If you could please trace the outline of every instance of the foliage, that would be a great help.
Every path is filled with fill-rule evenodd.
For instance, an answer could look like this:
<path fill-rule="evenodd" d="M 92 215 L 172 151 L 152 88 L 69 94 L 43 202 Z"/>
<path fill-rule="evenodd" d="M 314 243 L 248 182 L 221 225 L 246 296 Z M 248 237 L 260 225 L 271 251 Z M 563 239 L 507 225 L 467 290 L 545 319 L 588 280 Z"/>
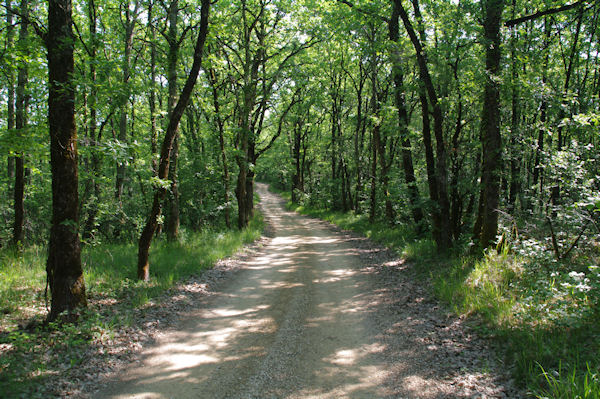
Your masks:
<path fill-rule="evenodd" d="M 98 290 L 130 293 L 132 303 L 142 304 L 180 275 L 160 268 L 169 262 L 159 254 L 177 250 L 191 256 L 202 232 L 227 230 L 236 211 L 247 212 L 237 178 L 249 178 L 244 189 L 251 189 L 255 177 L 290 193 L 298 210 L 360 232 L 399 251 L 422 268 L 438 295 L 461 314 L 478 315 L 483 329 L 501 338 L 514 359 L 516 375 L 541 396 L 566 395 L 561 389 L 575 381 L 595 385 L 598 364 L 587 355 L 597 353 L 597 338 L 588 327 L 598 320 L 598 236 L 600 221 L 600 156 L 598 152 L 600 117 L 600 1 L 576 2 L 568 10 L 541 15 L 538 11 L 557 9 L 559 1 L 517 0 L 503 3 L 499 71 L 486 70 L 486 2 L 442 0 L 382 1 L 285 0 L 216 2 L 212 8 L 203 69 L 180 126 L 178 156 L 173 155 L 170 179 L 156 178 L 157 147 L 167 126 L 172 93 L 191 65 L 193 38 L 199 17 L 197 2 L 141 0 L 97 2 L 74 0 L 75 74 L 79 164 L 80 231 L 92 299 Z M 52 192 L 47 115 L 48 82 L 44 43 L 32 30 L 27 41 L 17 41 L 22 17 L 6 11 L 0 24 L 0 150 L 4 167 L 0 168 L 0 243 L 3 265 L 0 311 L 11 316 L 23 301 L 30 301 L 32 314 L 43 312 L 39 288 L 43 283 L 44 246 L 50 229 Z M 166 230 L 178 212 L 183 232 L 176 243 L 158 242 L 155 280 L 147 286 L 134 281 L 131 243 L 138 239 L 157 186 L 171 189 L 159 222 Z M 499 148 L 488 149 L 480 133 L 487 123 L 482 114 L 486 84 L 499 85 Z M 13 245 L 15 157 L 22 153 L 25 161 L 24 240 Z M 29 79 L 21 85 L 28 104 L 26 129 L 15 130 L 17 72 L 27 66 Z M 499 216 L 497 250 L 480 251 L 478 237 L 484 219 Z M 42 31 L 47 22 L 45 3 L 30 2 L 31 18 Z M 498 150 L 503 164 L 489 174 L 484 160 Z M 435 254 L 441 236 L 453 244 L 449 254 Z M 110 257 L 123 268 L 117 273 L 100 266 Z M 498 194 L 498 209 L 488 209 L 486 193 Z M 394 5 L 405 8 L 407 19 L 393 21 Z M 399 22 L 399 39 L 390 39 L 394 22 Z M 423 87 L 425 75 L 431 78 L 432 87 Z M 14 0 L 6 1 L 13 9 L 21 6 Z M 411 23 L 417 38 L 407 36 Z M 505 24 L 524 16 L 524 23 Z"/>

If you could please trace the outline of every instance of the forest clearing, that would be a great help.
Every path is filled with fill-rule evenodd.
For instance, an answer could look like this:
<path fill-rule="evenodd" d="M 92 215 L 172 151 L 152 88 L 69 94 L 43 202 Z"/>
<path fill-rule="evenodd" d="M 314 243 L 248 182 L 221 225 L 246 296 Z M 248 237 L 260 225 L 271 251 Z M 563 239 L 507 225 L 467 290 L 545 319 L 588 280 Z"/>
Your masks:
<path fill-rule="evenodd" d="M 475 397 L 600 398 L 600 0 L 236 0 L 231 2 L 203 0 L 5 0 L 0 6 L 0 242 L 0 397 L 115 397 L 148 393 L 186 397 L 416 397 Z M 155 382 L 164 379 L 181 382 L 167 386 Z M 160 348 L 174 352 L 165 360 Z"/>

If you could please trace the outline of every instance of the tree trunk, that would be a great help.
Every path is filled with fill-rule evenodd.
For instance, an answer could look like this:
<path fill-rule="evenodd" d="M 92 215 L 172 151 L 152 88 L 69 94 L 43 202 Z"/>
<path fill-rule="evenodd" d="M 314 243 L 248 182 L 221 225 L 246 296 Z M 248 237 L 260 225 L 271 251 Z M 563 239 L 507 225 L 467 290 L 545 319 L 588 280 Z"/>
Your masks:
<path fill-rule="evenodd" d="M 423 215 L 423 211 L 420 204 L 420 196 L 416 180 L 413 163 L 411 145 L 409 137 L 408 124 L 408 115 L 404 98 L 403 75 L 399 50 L 399 29 L 398 18 L 399 16 L 398 3 L 395 1 L 391 19 L 388 24 L 389 38 L 392 42 L 393 47 L 391 52 L 392 66 L 392 71 L 394 83 L 394 97 L 396 106 L 398 110 L 398 120 L 399 134 L 402 146 L 402 163 L 405 180 L 407 186 L 412 216 L 417 228 L 415 229 L 420 232 Z"/>
<path fill-rule="evenodd" d="M 227 155 L 225 149 L 224 128 L 224 124 L 221 115 L 220 110 L 219 95 L 217 87 L 217 76 L 213 68 L 207 70 L 207 75 L 211 86 L 216 122 L 219 134 L 219 143 L 221 154 L 221 159 L 223 167 L 224 200 L 225 202 L 225 220 L 227 228 L 231 228 L 230 204 L 229 191 L 229 175 Z"/>
<path fill-rule="evenodd" d="M 376 137 L 379 137 L 379 125 L 380 124 L 376 123 L 372 130 L 371 139 L 371 176 L 370 187 L 370 204 L 369 219 L 372 224 L 375 220 L 376 216 L 376 193 L 377 171 L 377 148 Z"/>
<path fill-rule="evenodd" d="M 521 113 L 518 66 L 518 60 L 516 55 L 517 35 L 517 29 L 513 29 L 511 39 L 511 67 L 512 91 L 511 96 L 511 125 L 510 148 L 511 153 L 510 168 L 510 181 L 508 201 L 509 212 L 515 213 L 515 204 L 517 197 L 520 193 L 521 189 L 521 180 L 520 171 L 522 152 L 519 144 Z M 516 0 L 512 0 L 512 19 L 515 19 Z"/>
<path fill-rule="evenodd" d="M 425 152 L 426 169 L 429 193 L 429 196 L 433 204 L 439 204 L 439 199 L 437 185 L 435 158 L 431 137 L 430 112 L 425 85 L 421 79 L 419 82 L 419 96 L 421 108 L 422 122 L 422 133 Z M 432 219 L 432 233 L 435 243 L 441 242 L 442 221 L 440 213 L 434 209 L 431 215 Z M 426 37 L 418 0 L 412 0 L 413 7 L 417 21 L 419 34 L 421 43 L 426 43 Z"/>
<path fill-rule="evenodd" d="M 504 5 L 504 0 L 487 0 L 484 10 L 485 15 L 483 24 L 484 32 L 483 42 L 486 48 L 486 80 L 484 89 L 483 110 L 481 124 L 482 150 L 483 154 L 482 175 L 482 189 L 483 199 L 481 232 L 478 237 L 481 248 L 486 248 L 494 244 L 498 228 L 498 209 L 500 193 L 500 180 L 502 157 L 502 147 L 500 131 L 500 88 L 496 78 L 500 73 L 501 49 L 500 51 L 501 39 L 500 30 Z"/>
<path fill-rule="evenodd" d="M 168 42 L 169 46 L 167 71 L 168 79 L 168 113 L 171 114 L 176 101 L 177 91 L 177 66 L 179 45 L 177 29 L 177 25 L 179 6 L 179 0 L 172 0 L 168 12 L 169 25 L 168 36 Z M 180 220 L 179 211 L 179 198 L 177 168 L 177 164 L 179 152 L 179 133 L 176 133 L 170 160 L 169 173 L 169 179 L 172 183 L 170 193 L 167 200 L 168 207 L 167 234 L 168 239 L 172 241 L 177 240 L 179 233 Z"/>
<path fill-rule="evenodd" d="M 51 309 L 48 317 L 49 321 L 55 320 L 64 310 L 70 313 L 77 308 L 87 306 L 84 281 L 80 257 L 80 244 L 78 232 L 79 212 L 78 189 L 77 136 L 75 117 L 75 88 L 73 80 L 74 64 L 73 51 L 75 39 L 72 30 L 72 5 L 70 0 L 48 0 L 48 28 L 46 39 L 49 77 L 48 114 L 52 179 L 52 222 L 49 241 L 47 267 L 48 284 L 51 292 Z"/>
<path fill-rule="evenodd" d="M 546 126 L 545 125 L 547 118 L 547 105 L 546 96 L 543 94 L 540 106 L 540 128 L 538 131 L 538 137 L 535 155 L 533 173 L 533 182 L 534 188 L 539 183 L 540 198 L 543 196 L 543 187 L 544 173 L 543 167 L 541 164 L 541 159 L 544 149 L 544 138 Z M 547 49 L 542 70 L 542 85 L 544 89 L 547 82 L 547 71 L 549 63 L 549 52 Z M 545 18 L 544 23 L 545 38 L 544 43 L 544 47 L 547 47 L 550 39 L 551 29 L 549 26 L 547 18 Z M 534 190 L 534 196 L 535 194 L 535 188 Z"/>
<path fill-rule="evenodd" d="M 208 23 L 210 0 L 201 0 L 201 10 L 200 29 L 194 51 L 194 59 L 192 67 L 177 102 L 169 119 L 169 123 L 167 127 L 161 149 L 158 178 L 162 179 L 166 179 L 168 175 L 170 157 L 173 144 L 178 128 L 180 121 L 191 96 L 201 66 L 203 49 L 208 29 Z M 161 186 L 156 189 L 154 196 L 152 208 L 144 228 L 140 237 L 138 248 L 138 261 L 137 274 L 139 279 L 147 281 L 149 278 L 149 261 L 148 263 L 150 245 L 158 224 L 158 217 L 160 213 L 162 202 L 166 194 L 166 189 Z"/>
<path fill-rule="evenodd" d="M 15 98 L 14 73 L 12 68 L 7 68 L 7 78 L 8 82 L 7 93 L 7 130 L 9 134 L 13 134 L 12 131 L 15 127 Z M 11 0 L 6 0 L 6 48 L 11 49 L 14 45 L 14 35 L 13 16 L 11 2 Z M 8 187 L 8 197 L 14 197 L 14 193 L 10 183 L 14 179 L 15 163 L 14 157 L 8 154 L 7 161 L 7 177 L 9 182 Z"/>
<path fill-rule="evenodd" d="M 153 1 L 150 1 L 148 7 L 148 27 L 150 31 L 150 68 L 149 107 L 150 115 L 151 137 L 151 160 L 153 175 L 156 176 L 158 172 L 158 163 L 155 155 L 158 153 L 158 143 L 156 105 L 156 35 L 153 20 Z"/>
<path fill-rule="evenodd" d="M 563 92 L 563 96 L 568 96 L 569 86 L 570 88 L 570 80 L 573 69 L 574 59 L 577 52 L 577 46 L 581 30 L 584 9 L 580 6 L 580 10 L 577 24 L 575 34 L 571 48 L 565 79 Z M 561 122 L 566 114 L 564 105 L 559 108 L 557 139 L 557 151 L 561 151 L 563 146 L 565 143 L 565 139 L 563 136 L 563 126 Z M 553 205 L 557 205 L 560 201 L 560 181 L 555 181 L 551 191 L 551 201 Z M 553 210 L 553 215 L 554 217 L 557 211 Z"/>
<path fill-rule="evenodd" d="M 461 169 L 461 163 L 458 157 L 459 140 L 462 129 L 462 111 L 463 107 L 462 100 L 462 96 L 459 88 L 458 99 L 458 105 L 457 116 L 455 124 L 455 130 L 452 139 L 451 168 L 452 168 L 450 188 L 451 210 L 451 223 L 453 237 L 456 241 L 459 237 L 461 232 L 461 224 L 463 205 L 463 199 L 459 190 L 459 177 Z M 457 71 L 455 71 L 455 77 L 458 77 Z"/>
<path fill-rule="evenodd" d="M 236 194 L 238 205 L 238 228 L 241 229 L 247 227 L 249 220 L 249 213 L 248 194 L 247 189 L 252 186 L 248 182 L 250 176 L 249 164 L 252 160 L 250 157 L 250 142 L 253 141 L 251 128 L 250 115 L 256 99 L 256 74 L 257 66 L 251 71 L 250 65 L 246 65 L 245 78 L 250 80 L 245 83 L 243 90 L 243 101 L 240 124 L 240 141 L 241 145 L 236 160 L 238 164 L 239 171 L 237 181 Z M 252 194 L 250 192 L 250 199 Z"/>
<path fill-rule="evenodd" d="M 297 203 L 298 199 L 297 195 L 300 190 L 301 163 L 300 153 L 301 147 L 301 140 L 302 128 L 301 124 L 298 122 L 294 125 L 293 136 L 292 154 L 294 165 L 294 173 L 292 177 L 292 202 Z"/>
<path fill-rule="evenodd" d="M 23 243 L 24 235 L 24 200 L 25 178 L 24 157 L 24 153 L 16 153 L 15 159 L 14 209 L 13 244 L 17 246 Z M 16 133 L 18 138 L 23 136 L 27 128 L 27 118 L 28 100 L 26 92 L 26 87 L 28 79 L 27 61 L 20 61 L 18 68 L 18 73 L 16 93 Z M 28 22 L 27 20 L 29 12 L 27 0 L 21 0 L 20 12 L 22 16 L 18 42 L 18 46 L 22 52 L 26 52 L 22 56 L 27 58 Z"/>
<path fill-rule="evenodd" d="M 246 209 L 245 211 L 246 215 L 246 226 L 254 215 L 254 179 L 255 175 L 254 168 L 249 169 L 247 174 L 246 183 L 246 203 L 245 201 Z M 255 132 L 252 132 L 251 135 L 252 139 L 248 142 L 248 159 L 252 165 L 256 165 L 257 159 L 256 151 Z"/>
<path fill-rule="evenodd" d="M 356 174 L 356 180 L 354 202 L 354 209 L 357 213 L 361 213 L 360 205 L 359 205 L 362 189 L 362 173 L 361 169 L 362 163 L 362 143 L 360 139 L 362 130 L 363 119 L 362 112 L 362 94 L 364 86 L 364 81 L 362 77 L 362 65 L 359 61 L 359 67 L 361 71 L 360 81 L 357 86 L 357 112 L 356 125 L 354 139 L 354 151 Z"/>
<path fill-rule="evenodd" d="M 93 187 L 94 195 L 89 205 L 90 207 L 88 215 L 83 231 L 83 236 L 84 242 L 92 238 L 95 225 L 95 221 L 98 211 L 98 205 L 100 194 L 100 188 L 99 181 L 100 175 L 99 171 L 100 167 L 100 158 L 96 148 L 99 143 L 99 138 L 96 134 L 97 114 L 96 108 L 97 104 L 96 69 L 96 58 L 98 42 L 97 33 L 97 12 L 95 4 L 95 0 L 88 0 L 88 19 L 90 35 L 89 54 L 90 59 L 89 68 L 89 77 L 91 84 L 90 93 L 88 98 L 89 118 L 88 124 L 89 126 L 89 133 L 90 145 L 92 148 L 90 173 Z"/>
<path fill-rule="evenodd" d="M 130 79 L 131 55 L 133 48 L 133 36 L 138 3 L 137 0 L 133 17 L 129 8 L 129 3 L 125 8 L 125 23 L 124 50 L 122 83 L 124 87 L 124 94 L 121 99 L 121 111 L 119 119 L 119 130 L 118 139 L 122 145 L 127 142 L 128 109 L 128 105 L 130 97 L 129 80 Z M 115 198 L 122 213 L 122 197 L 124 186 L 126 171 L 125 162 L 118 162 L 116 170 Z M 117 236 L 120 229 L 116 228 Z"/>
<path fill-rule="evenodd" d="M 434 134 L 436 142 L 436 154 L 437 158 L 436 165 L 435 191 L 437 194 L 437 207 L 433 210 L 434 216 L 432 217 L 434 224 L 434 228 L 439 225 L 439 232 L 434 232 L 434 236 L 439 251 L 444 252 L 452 246 L 452 242 L 450 220 L 450 206 L 448 198 L 448 182 L 446 146 L 443 131 L 443 115 L 434 84 L 433 84 L 427 63 L 425 51 L 410 22 L 408 15 L 402 5 L 401 0 L 394 0 L 395 7 L 397 7 L 398 12 L 413 45 L 416 54 L 420 77 L 424 86 L 433 110 L 434 128 Z"/>

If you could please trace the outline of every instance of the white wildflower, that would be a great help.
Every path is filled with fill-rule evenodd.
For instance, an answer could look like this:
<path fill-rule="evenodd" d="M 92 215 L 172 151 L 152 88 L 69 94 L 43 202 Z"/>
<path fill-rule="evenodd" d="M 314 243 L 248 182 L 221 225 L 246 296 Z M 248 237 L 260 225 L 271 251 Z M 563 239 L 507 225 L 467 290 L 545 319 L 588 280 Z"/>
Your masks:
<path fill-rule="evenodd" d="M 584 278 L 585 274 L 582 272 L 579 273 L 574 271 L 571 271 L 569 274 L 569 276 L 575 280 L 579 281 L 580 280 Z"/>

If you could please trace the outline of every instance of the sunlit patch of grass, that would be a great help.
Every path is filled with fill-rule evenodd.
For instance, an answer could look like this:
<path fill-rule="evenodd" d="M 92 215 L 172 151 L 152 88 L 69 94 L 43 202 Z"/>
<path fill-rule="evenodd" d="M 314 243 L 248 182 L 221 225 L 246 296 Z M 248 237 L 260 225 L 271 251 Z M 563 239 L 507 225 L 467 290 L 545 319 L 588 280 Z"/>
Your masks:
<path fill-rule="evenodd" d="M 461 314 L 476 314 L 483 318 L 485 322 L 497 325 L 505 325 L 512 317 L 515 299 L 510 286 L 516 279 L 522 271 L 520 264 L 517 259 L 507 254 L 498 254 L 490 252 L 480 259 L 468 258 L 461 258 L 444 278 L 434 278 L 435 289 L 444 300 L 453 304 L 454 308 Z"/>
<path fill-rule="evenodd" d="M 107 244 L 83 247 L 82 261 L 89 304 L 88 309 L 82 311 L 77 324 L 52 324 L 43 328 L 40 324 L 27 329 L 18 328 L 18 323 L 25 324 L 35 316 L 39 323 L 47 313 L 44 299 L 46 250 L 39 247 L 26 248 L 22 253 L 0 249 L 0 338 L 0 397 L 46 398 L 50 394 L 41 389 L 47 380 L 57 374 L 67 372 L 63 368 L 66 363 L 74 368 L 81 359 L 80 355 L 94 340 L 109 341 L 115 330 L 133 324 L 133 310 L 151 305 L 155 299 L 180 282 L 212 266 L 219 260 L 236 252 L 243 245 L 254 241 L 261 236 L 264 223 L 261 213 L 257 212 L 247 229 L 241 230 L 184 232 L 184 238 L 174 243 L 159 238 L 153 243 L 150 255 L 151 278 L 149 282 L 137 281 L 136 274 L 137 245 L 133 243 L 127 244 Z"/>
<path fill-rule="evenodd" d="M 18 252 L 10 248 L 0 251 L 0 330 L 14 328 L 20 322 L 45 310 L 43 302 L 43 290 L 46 280 L 45 268 L 46 250 L 38 246 L 33 246 Z"/>
<path fill-rule="evenodd" d="M 548 387 L 535 392 L 535 396 L 540 399 L 545 399 L 549 398 L 558 399 L 596 399 L 600 398 L 600 371 L 591 369 L 589 364 L 586 362 L 586 368 L 583 373 L 578 373 L 575 367 L 569 372 L 565 372 L 560 365 L 558 371 L 548 372 L 540 365 L 541 373 Z"/>

